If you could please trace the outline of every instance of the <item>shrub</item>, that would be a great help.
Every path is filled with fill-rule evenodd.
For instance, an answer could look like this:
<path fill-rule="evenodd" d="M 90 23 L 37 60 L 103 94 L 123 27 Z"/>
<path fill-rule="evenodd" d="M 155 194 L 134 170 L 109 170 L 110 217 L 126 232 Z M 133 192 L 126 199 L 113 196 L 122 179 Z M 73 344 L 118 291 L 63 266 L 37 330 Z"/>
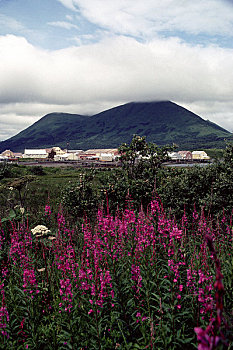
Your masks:
<path fill-rule="evenodd" d="M 39 176 L 45 175 L 45 172 L 42 166 L 38 165 L 39 166 L 34 166 L 30 167 L 30 170 L 31 174 L 38 176 Z"/>

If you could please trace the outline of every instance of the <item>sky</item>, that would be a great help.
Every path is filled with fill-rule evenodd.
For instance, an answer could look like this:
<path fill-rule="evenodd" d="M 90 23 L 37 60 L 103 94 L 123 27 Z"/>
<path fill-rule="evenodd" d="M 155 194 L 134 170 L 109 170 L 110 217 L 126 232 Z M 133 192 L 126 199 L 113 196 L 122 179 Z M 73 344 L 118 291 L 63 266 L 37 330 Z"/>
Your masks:
<path fill-rule="evenodd" d="M 117 0 L 0 0 L 0 141 L 15 135 L 38 120 L 49 112 L 64 112 L 91 115 L 124 103 L 135 101 L 151 101 L 170 100 L 215 123 L 233 133 L 233 0 Z"/>

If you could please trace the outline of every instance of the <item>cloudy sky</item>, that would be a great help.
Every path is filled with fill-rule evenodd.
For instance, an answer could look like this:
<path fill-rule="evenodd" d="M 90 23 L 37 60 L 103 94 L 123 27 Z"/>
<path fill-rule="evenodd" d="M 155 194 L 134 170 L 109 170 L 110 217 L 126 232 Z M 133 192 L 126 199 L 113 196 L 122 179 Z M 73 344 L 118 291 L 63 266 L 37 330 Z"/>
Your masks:
<path fill-rule="evenodd" d="M 114 106 L 133 101 L 171 100 L 212 121 L 233 132 L 233 0 L 104 0 L 0 0 L 0 140 L 6 139 L 29 126 L 47 113 L 60 111 L 83 114 L 93 114 Z"/>

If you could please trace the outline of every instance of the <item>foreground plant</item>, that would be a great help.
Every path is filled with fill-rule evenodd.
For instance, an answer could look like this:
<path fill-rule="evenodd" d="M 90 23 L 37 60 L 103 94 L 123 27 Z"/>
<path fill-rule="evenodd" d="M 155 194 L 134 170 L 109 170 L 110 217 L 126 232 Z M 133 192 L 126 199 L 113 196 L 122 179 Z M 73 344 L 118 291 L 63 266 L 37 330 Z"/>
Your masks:
<path fill-rule="evenodd" d="M 133 209 L 132 202 L 128 197 L 127 208 L 113 216 L 109 207 L 106 214 L 102 208 L 98 210 L 96 224 L 84 219 L 78 228 L 69 229 L 62 210 L 58 212 L 56 229 L 41 225 L 31 229 L 24 222 L 19 226 L 12 223 L 8 233 L 2 228 L 0 232 L 0 243 L 5 253 L 1 258 L 2 307 L 1 324 L 4 340 L 4 349 L 16 348 L 21 349 L 115 349 L 195 349 L 198 345 L 200 349 L 217 349 L 219 345 L 229 349 L 233 342 L 230 336 L 231 328 L 228 329 L 222 320 L 228 319 L 232 320 L 232 307 L 233 274 L 228 265 L 231 257 L 232 245 L 231 226 L 227 224 L 226 217 L 216 223 L 206 220 L 203 213 L 194 212 L 192 222 L 188 222 L 185 212 L 180 226 L 176 222 L 174 217 L 166 215 L 162 205 L 158 199 L 151 202 L 146 214 L 142 209 L 138 215 Z M 223 295 L 222 277 L 228 273 Z M 47 222 L 52 210 L 46 207 L 45 214 Z M 229 308 L 223 309 L 224 298 Z M 198 337 L 199 346 L 196 341 L 195 331 Z M 215 269 L 217 273 L 214 283 Z"/>

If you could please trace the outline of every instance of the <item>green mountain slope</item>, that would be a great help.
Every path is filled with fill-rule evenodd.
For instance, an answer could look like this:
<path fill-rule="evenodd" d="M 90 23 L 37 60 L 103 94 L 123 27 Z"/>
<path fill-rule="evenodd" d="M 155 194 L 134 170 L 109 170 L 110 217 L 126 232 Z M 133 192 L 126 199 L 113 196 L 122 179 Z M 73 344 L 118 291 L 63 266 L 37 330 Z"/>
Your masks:
<path fill-rule="evenodd" d="M 28 128 L 11 138 L 0 143 L 0 151 L 7 149 L 11 149 L 14 151 L 21 151 L 25 148 L 41 148 L 53 146 L 60 146 L 65 148 L 68 142 L 71 149 L 103 148 L 117 147 L 124 142 L 130 142 L 133 134 L 136 134 L 147 137 L 147 141 L 151 141 L 160 145 L 176 143 L 180 149 L 212 148 L 217 148 L 224 147 L 225 144 L 224 139 L 233 139 L 232 133 L 209 121 L 205 121 L 201 117 L 174 103 L 169 101 L 162 101 L 160 102 L 150 102 L 130 103 L 107 110 L 92 116 L 85 116 L 73 114 L 57 113 L 52 113 L 45 116 Z"/>

